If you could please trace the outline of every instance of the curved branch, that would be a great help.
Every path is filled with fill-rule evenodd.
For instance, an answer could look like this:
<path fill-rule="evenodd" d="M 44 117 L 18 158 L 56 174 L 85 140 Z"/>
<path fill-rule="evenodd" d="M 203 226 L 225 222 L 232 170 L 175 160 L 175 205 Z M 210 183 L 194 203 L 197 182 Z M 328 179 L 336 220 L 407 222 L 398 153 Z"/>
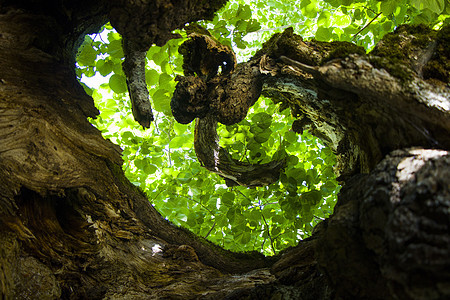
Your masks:
<path fill-rule="evenodd" d="M 279 178 L 280 171 L 285 167 L 285 160 L 278 160 L 263 164 L 253 164 L 247 163 L 233 159 L 226 150 L 220 147 L 217 132 L 216 133 L 217 122 L 211 114 L 204 118 L 196 120 L 195 139 L 194 145 L 197 156 L 202 165 L 210 171 L 219 175 L 224 178 L 228 186 L 239 185 L 250 187 L 263 186 L 276 182 Z"/>

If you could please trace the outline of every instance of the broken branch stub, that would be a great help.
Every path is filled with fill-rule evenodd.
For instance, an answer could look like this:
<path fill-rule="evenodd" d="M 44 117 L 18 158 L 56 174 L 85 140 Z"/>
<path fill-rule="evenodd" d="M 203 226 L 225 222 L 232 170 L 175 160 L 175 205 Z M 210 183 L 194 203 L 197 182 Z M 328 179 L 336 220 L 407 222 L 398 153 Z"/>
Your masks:
<path fill-rule="evenodd" d="M 139 51 L 133 43 L 124 37 L 122 41 L 125 59 L 122 65 L 126 77 L 126 81 L 131 101 L 132 111 L 134 118 L 139 124 L 145 128 L 149 128 L 151 123 L 154 119 L 153 115 L 146 82 L 145 77 L 146 51 Z"/>
<path fill-rule="evenodd" d="M 177 121 L 185 124 L 190 122 L 197 117 L 202 118 L 208 113 L 213 114 L 218 122 L 228 125 L 238 123 L 246 117 L 248 109 L 257 101 L 261 93 L 262 85 L 262 77 L 257 64 L 242 64 L 236 65 L 236 58 L 231 49 L 221 44 L 209 36 L 195 33 L 190 35 L 190 39 L 181 45 L 179 51 L 183 55 L 184 61 L 183 67 L 186 77 L 177 77 L 178 83 L 171 101 L 172 113 Z"/>
<path fill-rule="evenodd" d="M 196 33 L 189 34 L 189 39 L 182 44 L 179 48 L 179 53 L 183 55 L 183 69 L 185 76 L 194 75 L 205 77 L 209 79 L 215 77 L 219 71 L 219 67 L 222 67 L 221 75 L 225 75 L 233 71 L 236 66 L 236 58 L 234 52 L 227 46 L 221 44 L 210 36 Z"/>
<path fill-rule="evenodd" d="M 226 1 L 222 0 L 214 1 L 173 1 L 139 1 L 115 0 L 108 3 L 109 11 L 108 16 L 109 20 L 113 26 L 123 37 L 123 48 L 125 56 L 125 60 L 123 64 L 123 69 L 127 79 L 127 85 L 131 100 L 133 115 L 136 121 L 145 128 L 149 127 L 153 117 L 150 101 L 145 79 L 146 51 L 154 44 L 162 47 L 168 40 L 180 36 L 172 33 L 175 29 L 183 27 L 186 23 L 201 19 L 212 19 L 214 12 L 223 6 Z"/>

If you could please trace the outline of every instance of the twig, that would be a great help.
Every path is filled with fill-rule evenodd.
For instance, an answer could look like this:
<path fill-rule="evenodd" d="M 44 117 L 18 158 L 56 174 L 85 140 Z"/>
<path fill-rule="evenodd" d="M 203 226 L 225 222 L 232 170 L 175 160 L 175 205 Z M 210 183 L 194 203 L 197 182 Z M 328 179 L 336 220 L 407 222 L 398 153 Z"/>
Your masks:
<path fill-rule="evenodd" d="M 261 245 L 261 251 L 265 250 L 264 249 L 264 245 L 267 239 L 268 238 L 264 238 L 263 243 Z"/>
<path fill-rule="evenodd" d="M 127 163 L 127 164 L 124 170 L 125 173 L 130 165 L 131 161 L 129 159 Z"/>
<path fill-rule="evenodd" d="M 377 18 L 381 15 L 381 12 L 379 13 L 368 23 L 360 30 L 353 36 L 352 40 L 354 40 L 356 37 L 358 35 L 372 23 Z"/>
<path fill-rule="evenodd" d="M 216 222 L 215 220 L 211 228 L 205 236 L 204 238 L 207 238 L 214 228 L 216 224 Z"/>
<path fill-rule="evenodd" d="M 285 29 L 289 27 L 292 27 L 294 25 L 304 25 L 304 22 L 300 22 L 296 23 L 291 23 L 291 24 L 278 27 L 272 28 L 262 29 L 252 32 L 249 33 L 256 33 L 269 31 L 273 31 L 281 29 Z"/>
<path fill-rule="evenodd" d="M 192 197 L 184 196 L 186 195 L 181 195 L 177 193 L 172 193 L 175 195 L 179 196 L 184 197 L 198 204 L 205 209 L 205 210 L 209 212 L 211 216 L 215 217 L 215 214 L 209 209 L 200 202 L 196 200 L 195 201 Z M 214 228 L 216 224 L 216 223 L 215 219 L 214 222 L 212 226 L 208 232 L 205 236 L 204 238 L 207 238 L 210 234 Z"/>
<path fill-rule="evenodd" d="M 248 149 L 247 145 L 248 147 L 248 143 L 246 143 L 245 146 L 244 152 L 239 161 L 241 161 L 245 158 L 246 158 L 248 162 L 249 162 L 247 154 Z"/>
<path fill-rule="evenodd" d="M 263 214 L 262 209 L 261 210 L 261 215 L 265 224 L 267 228 L 267 233 L 271 243 L 271 247 L 274 254 L 275 256 L 276 252 L 274 246 L 273 240 L 270 234 L 270 228 Z"/>
<path fill-rule="evenodd" d="M 268 203 L 262 204 L 262 206 L 265 206 L 275 204 L 279 204 L 279 202 L 270 202 Z M 252 209 L 256 207 L 260 208 L 260 207 L 259 205 L 255 205 L 253 206 L 249 206 L 248 209 Z"/>
<path fill-rule="evenodd" d="M 181 196 L 179 197 L 184 197 L 198 204 L 204 208 L 206 210 L 213 216 L 215 216 L 215 214 L 209 209 L 200 202 L 196 200 L 191 197 L 185 196 L 187 195 L 183 195 L 176 193 L 171 193 L 174 195 Z"/>
<path fill-rule="evenodd" d="M 253 201 L 251 200 L 240 191 L 241 190 L 236 189 L 237 192 L 239 193 L 245 198 L 251 202 Z"/>
<path fill-rule="evenodd" d="M 160 189 L 159 193 L 154 197 L 153 198 L 153 202 L 162 192 L 163 190 L 164 192 L 164 189 Z"/>
<path fill-rule="evenodd" d="M 171 152 L 170 143 L 172 139 L 172 137 L 170 133 L 170 129 L 169 131 L 163 130 L 162 131 L 168 136 L 169 140 L 169 144 L 168 142 L 166 149 L 167 148 L 168 157 L 169 165 L 170 166 L 172 166 L 171 156 Z"/>
<path fill-rule="evenodd" d="M 375 14 L 376 14 L 376 11 L 375 11 L 369 7 L 365 6 L 362 7 L 370 11 Z"/>
<path fill-rule="evenodd" d="M 174 74 L 174 70 L 172 64 L 171 49 L 170 45 L 169 47 L 168 45 L 168 58 L 169 56 L 168 63 L 170 68 L 172 72 L 172 74 Z"/>

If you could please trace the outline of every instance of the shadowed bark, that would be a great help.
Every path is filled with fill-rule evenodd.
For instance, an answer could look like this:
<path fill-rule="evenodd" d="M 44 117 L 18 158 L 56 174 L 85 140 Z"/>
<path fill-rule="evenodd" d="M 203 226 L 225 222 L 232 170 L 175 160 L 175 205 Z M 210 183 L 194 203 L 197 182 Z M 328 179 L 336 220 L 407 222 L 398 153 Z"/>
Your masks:
<path fill-rule="evenodd" d="M 308 129 L 325 140 L 339 157 L 337 171 L 345 182 L 333 215 L 316 227 L 312 237 L 276 257 L 266 258 L 257 253 L 236 254 L 225 251 L 164 220 L 141 192 L 124 177 L 119 147 L 105 140 L 85 118 L 97 115 L 93 102 L 77 82 L 74 70 L 74 54 L 84 35 L 98 30 L 108 19 L 127 38 L 141 41 L 135 50 L 144 51 L 151 43 L 162 44 L 170 38 L 171 30 L 195 19 L 210 17 L 224 2 L 186 1 L 2 1 L 0 9 L 0 290 L 2 298 L 77 299 L 131 298 L 210 299 L 340 299 L 356 298 L 377 299 L 444 299 L 449 297 L 449 156 L 449 107 L 448 69 L 439 69 L 445 59 L 448 26 L 438 33 L 429 30 L 420 38 L 406 27 L 389 37 L 400 42 L 409 54 L 392 63 L 382 43 L 368 56 L 338 51 L 340 44 L 306 42 L 289 31 L 274 36 L 248 63 L 239 65 L 232 71 L 211 77 L 187 76 L 178 83 L 200 100 L 198 93 L 212 92 L 206 111 L 220 122 L 228 124 L 240 121 L 261 92 L 275 100 L 285 99 L 298 119 L 295 130 Z M 398 149 L 413 146 L 440 148 L 444 150 Z M 240 102 L 236 106 L 225 104 L 229 99 Z"/>

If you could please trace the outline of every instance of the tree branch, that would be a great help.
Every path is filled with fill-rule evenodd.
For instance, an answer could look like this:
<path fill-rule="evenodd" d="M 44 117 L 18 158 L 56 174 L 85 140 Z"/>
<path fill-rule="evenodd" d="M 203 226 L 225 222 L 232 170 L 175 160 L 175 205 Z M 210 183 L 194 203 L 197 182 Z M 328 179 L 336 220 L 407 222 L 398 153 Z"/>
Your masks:
<path fill-rule="evenodd" d="M 213 116 L 210 115 L 202 119 L 197 119 L 196 123 L 195 132 L 194 145 L 197 156 L 201 164 L 210 171 L 219 175 L 225 179 L 228 186 L 239 185 L 251 187 L 268 185 L 278 180 L 280 172 L 285 164 L 285 160 L 274 161 L 264 164 L 249 164 L 232 158 L 227 151 L 219 146 L 218 136 L 216 131 L 217 121 L 215 121 Z"/>

